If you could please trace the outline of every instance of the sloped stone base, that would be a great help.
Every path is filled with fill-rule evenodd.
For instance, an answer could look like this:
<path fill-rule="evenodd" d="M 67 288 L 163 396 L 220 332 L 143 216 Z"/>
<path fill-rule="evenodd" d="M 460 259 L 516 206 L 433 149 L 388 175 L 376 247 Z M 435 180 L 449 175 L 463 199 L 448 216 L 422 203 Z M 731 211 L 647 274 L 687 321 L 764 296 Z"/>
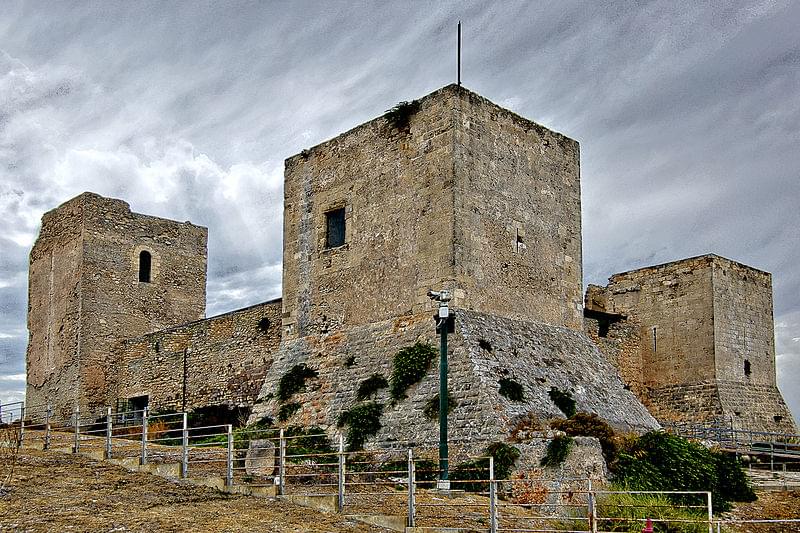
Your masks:
<path fill-rule="evenodd" d="M 630 391 L 626 390 L 617 372 L 585 334 L 571 329 L 468 311 L 457 310 L 456 333 L 449 336 L 449 382 L 452 395 L 458 404 L 449 416 L 450 436 L 453 442 L 485 443 L 505 439 L 521 416 L 531 413 L 542 421 L 563 415 L 547 396 L 551 386 L 570 391 L 579 410 L 596 413 L 617 429 L 643 432 L 660 426 Z M 420 341 L 439 346 L 431 315 L 408 316 L 325 335 L 306 337 L 284 343 L 275 357 L 250 419 L 251 423 L 268 416 L 276 420 L 280 405 L 274 397 L 280 377 L 293 366 L 302 362 L 318 371 L 319 376 L 308 381 L 306 390 L 293 396 L 289 401 L 301 403 L 301 407 L 286 423 L 302 425 L 319 425 L 332 434 L 337 433 L 336 422 L 341 413 L 356 404 L 356 391 L 360 382 L 375 373 L 390 377 L 393 357 L 402 348 Z M 407 389 L 408 398 L 392 405 L 386 389 L 379 391 L 376 400 L 384 405 L 381 430 L 372 442 L 437 443 L 438 423 L 425 417 L 423 410 L 427 401 L 438 393 L 438 365 L 435 361 L 421 382 Z M 523 386 L 524 400 L 514 403 L 500 394 L 498 381 L 503 378 L 513 379 Z"/>

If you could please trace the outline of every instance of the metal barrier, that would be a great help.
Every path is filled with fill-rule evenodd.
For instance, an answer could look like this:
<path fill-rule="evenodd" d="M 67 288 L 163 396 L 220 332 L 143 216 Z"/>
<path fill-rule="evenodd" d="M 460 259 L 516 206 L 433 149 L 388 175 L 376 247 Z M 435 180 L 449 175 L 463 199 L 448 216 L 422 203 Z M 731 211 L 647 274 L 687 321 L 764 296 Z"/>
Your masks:
<path fill-rule="evenodd" d="M 377 514 L 394 516 L 408 527 L 445 528 L 449 531 L 530 532 L 538 531 L 589 532 L 641 528 L 648 522 L 712 533 L 726 525 L 769 523 L 798 524 L 800 520 L 714 520 L 710 492 L 598 491 L 588 478 L 544 479 L 522 475 L 508 479 L 497 479 L 493 458 L 454 453 L 449 484 L 437 487 L 439 472 L 436 447 L 417 444 L 404 447 L 397 442 L 376 443 L 367 450 L 346 451 L 343 437 L 271 427 L 249 427 L 234 429 L 231 425 L 189 426 L 187 413 L 152 414 L 146 410 L 114 412 L 110 407 L 100 412 L 83 413 L 76 407 L 68 424 L 57 423 L 51 406 L 26 406 L 22 402 L 2 406 L 0 424 L 18 427 L 21 440 L 29 444 L 40 442 L 43 449 L 67 449 L 74 453 L 89 453 L 111 459 L 132 459 L 143 465 L 177 464 L 180 477 L 216 478 L 223 487 L 245 486 L 287 496 L 329 497 L 335 510 L 352 514 Z"/>

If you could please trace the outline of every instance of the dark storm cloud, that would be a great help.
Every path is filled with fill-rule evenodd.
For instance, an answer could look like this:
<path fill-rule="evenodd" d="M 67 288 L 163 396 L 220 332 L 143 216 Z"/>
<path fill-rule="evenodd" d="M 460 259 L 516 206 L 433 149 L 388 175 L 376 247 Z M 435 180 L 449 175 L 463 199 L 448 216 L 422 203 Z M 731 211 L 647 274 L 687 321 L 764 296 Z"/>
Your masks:
<path fill-rule="evenodd" d="M 800 319 L 800 244 L 797 229 L 800 225 L 800 50 L 796 37 L 800 5 L 786 2 L 664 2 L 495 2 L 423 3 L 323 2 L 255 3 L 236 2 L 47 4 L 30 2 L 5 5 L 0 27 L 0 233 L 3 237 L 0 265 L 0 345 L 11 366 L 0 372 L 18 373 L 24 344 L 25 280 L 28 253 L 42 212 L 87 189 L 128 200 L 134 210 L 209 226 L 209 315 L 278 296 L 280 283 L 283 159 L 379 114 L 400 100 L 410 100 L 454 80 L 455 20 L 464 21 L 464 85 L 513 110 L 581 141 L 584 227 L 584 271 L 586 282 L 603 282 L 610 273 L 711 251 L 774 273 L 777 352 L 780 384 L 795 413 L 800 412 Z"/>

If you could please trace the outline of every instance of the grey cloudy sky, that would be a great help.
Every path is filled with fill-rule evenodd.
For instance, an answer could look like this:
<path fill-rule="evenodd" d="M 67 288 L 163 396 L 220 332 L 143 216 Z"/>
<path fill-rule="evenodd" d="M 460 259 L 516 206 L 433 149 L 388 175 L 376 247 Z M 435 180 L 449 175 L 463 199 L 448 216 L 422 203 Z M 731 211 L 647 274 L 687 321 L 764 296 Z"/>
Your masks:
<path fill-rule="evenodd" d="M 796 416 L 800 413 L 800 107 L 800 2 L 753 2 L 294 2 L 5 2 L 0 17 L 0 402 L 23 396 L 27 259 L 43 212 L 86 190 L 125 199 L 138 211 L 209 226 L 209 316 L 280 295 L 283 159 L 378 115 L 399 101 L 414 99 L 455 80 L 455 21 L 464 23 L 463 85 L 498 103 L 581 142 L 585 282 L 602 283 L 615 272 L 712 251 L 773 273 L 779 384 Z"/>

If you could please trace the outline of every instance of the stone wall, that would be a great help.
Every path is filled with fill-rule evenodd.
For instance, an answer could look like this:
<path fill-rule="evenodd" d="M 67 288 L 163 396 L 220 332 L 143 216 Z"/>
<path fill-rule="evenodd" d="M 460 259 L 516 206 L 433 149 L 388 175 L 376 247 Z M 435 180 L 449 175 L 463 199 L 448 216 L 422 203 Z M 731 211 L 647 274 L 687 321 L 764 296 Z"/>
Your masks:
<path fill-rule="evenodd" d="M 718 380 L 740 382 L 743 378 L 747 384 L 776 386 L 775 353 L 771 274 L 719 257 L 714 257 L 714 282 L 713 302 L 714 310 L 714 334 L 717 375 Z"/>
<path fill-rule="evenodd" d="M 133 397 L 148 396 L 150 409 L 155 411 L 172 410 L 181 411 L 209 405 L 251 406 L 255 401 L 280 340 L 280 323 L 281 303 L 278 299 L 207 319 L 189 323 L 124 341 L 114 353 L 118 362 L 115 390 L 110 397 L 110 404 Z"/>
<path fill-rule="evenodd" d="M 109 374 L 114 363 L 110 356 L 113 347 L 119 340 L 201 318 L 205 310 L 206 250 L 207 228 L 131 212 L 128 203 L 86 192 L 43 216 L 40 234 L 31 254 L 29 293 L 29 323 L 28 372 L 31 378 L 28 385 L 27 400 L 30 405 L 50 403 L 57 406 L 57 417 L 70 410 L 78 398 L 84 413 L 107 404 Z M 139 253 L 146 250 L 153 256 L 150 283 L 139 282 Z"/>
<path fill-rule="evenodd" d="M 600 350 L 613 365 L 627 388 L 633 392 L 645 405 L 649 406 L 643 378 L 644 370 L 641 352 L 641 326 L 635 318 L 609 319 L 584 317 L 584 332 L 593 340 Z"/>
<path fill-rule="evenodd" d="M 74 403 L 79 396 L 80 359 L 75 355 L 79 353 L 81 312 L 80 284 L 83 255 L 83 240 L 82 236 L 83 204 L 80 198 L 76 198 L 43 215 L 40 233 L 30 253 L 27 324 L 29 335 L 26 357 L 27 382 L 26 401 L 29 406 L 42 406 L 51 401 L 60 405 L 58 415 L 68 419 Z"/>
<path fill-rule="evenodd" d="M 495 314 L 581 329 L 583 304 L 579 145 L 576 141 L 519 116 L 472 92 L 462 90 L 455 92 L 454 107 L 455 135 L 453 161 L 455 177 L 454 198 L 455 203 L 454 256 L 457 286 L 464 290 L 466 297 L 459 307 Z"/>
<path fill-rule="evenodd" d="M 712 282 L 712 259 L 707 256 L 640 269 L 611 276 L 607 289 L 607 312 L 635 316 L 640 325 L 640 343 L 644 385 L 651 389 L 683 383 L 715 379 L 714 340 L 714 318 Z"/>
<path fill-rule="evenodd" d="M 294 339 L 434 309 L 426 295 L 428 288 L 453 288 L 457 307 L 581 328 L 581 256 L 578 143 L 524 119 L 464 89 L 450 85 L 421 99 L 409 115 L 407 127 L 382 116 L 286 160 L 284 196 L 284 338 Z M 327 248 L 325 214 L 344 209 L 345 243 L 339 247 Z"/>
<path fill-rule="evenodd" d="M 450 335 L 449 374 L 450 389 L 457 405 L 450 414 L 450 435 L 456 441 L 473 441 L 479 449 L 488 442 L 505 439 L 522 416 L 532 413 L 541 420 L 564 416 L 547 395 L 551 386 L 570 391 L 580 410 L 596 413 L 620 430 L 646 430 L 658 427 L 657 423 L 624 385 L 612 366 L 585 335 L 571 329 L 534 322 L 509 319 L 471 311 L 457 310 L 456 333 Z M 318 372 L 318 377 L 308 380 L 306 390 L 293 396 L 289 401 L 300 403 L 300 408 L 285 424 L 320 425 L 332 434 L 337 433 L 336 422 L 340 414 L 357 403 L 355 397 L 360 382 L 377 373 L 389 379 L 394 355 L 402 348 L 421 341 L 437 345 L 430 314 L 416 314 L 348 329 L 328 335 L 309 336 L 284 342 L 267 374 L 250 422 L 254 422 L 266 416 L 276 419 L 280 404 L 275 397 L 279 380 L 294 365 L 304 363 Z M 375 400 L 383 404 L 382 428 L 375 439 L 382 442 L 437 442 L 438 423 L 423 416 L 424 405 L 438 392 L 438 369 L 435 361 L 421 382 L 408 388 L 408 398 L 392 405 L 386 388 L 379 392 Z M 499 393 L 499 379 L 510 378 L 521 384 L 525 395 L 523 401 L 512 401 Z"/>

